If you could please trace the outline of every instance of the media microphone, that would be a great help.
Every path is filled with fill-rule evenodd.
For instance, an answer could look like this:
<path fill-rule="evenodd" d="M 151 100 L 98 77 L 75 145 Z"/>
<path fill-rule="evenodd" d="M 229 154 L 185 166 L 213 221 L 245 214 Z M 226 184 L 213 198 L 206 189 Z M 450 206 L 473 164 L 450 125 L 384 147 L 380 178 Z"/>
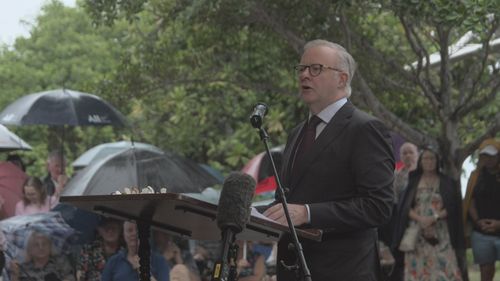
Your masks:
<path fill-rule="evenodd" d="M 266 104 L 262 103 L 257 103 L 254 108 L 254 110 L 250 118 L 250 121 L 253 127 L 256 128 L 260 128 L 262 124 L 262 122 L 264 118 L 267 113 L 268 108 Z"/>
<path fill-rule="evenodd" d="M 236 269 L 235 265 L 236 259 L 237 249 L 234 244 L 236 234 L 242 232 L 245 228 L 246 224 L 249 220 L 251 211 L 251 206 L 256 184 L 255 180 L 250 176 L 241 172 L 233 172 L 224 181 L 218 205 L 216 219 L 218 228 L 220 229 L 222 238 L 221 253 L 217 261 L 214 266 L 212 280 L 235 280 Z"/>

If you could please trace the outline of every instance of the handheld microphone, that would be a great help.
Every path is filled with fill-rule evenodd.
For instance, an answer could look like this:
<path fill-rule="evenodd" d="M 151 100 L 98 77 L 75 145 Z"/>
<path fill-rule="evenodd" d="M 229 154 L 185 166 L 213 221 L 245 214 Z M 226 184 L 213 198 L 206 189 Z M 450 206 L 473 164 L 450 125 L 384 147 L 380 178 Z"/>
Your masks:
<path fill-rule="evenodd" d="M 268 108 L 266 104 L 262 103 L 257 103 L 254 108 L 254 110 L 250 118 L 250 121 L 253 127 L 256 128 L 260 128 L 262 124 L 262 122 L 264 118 L 267 113 Z"/>
<path fill-rule="evenodd" d="M 219 201 L 216 218 L 218 228 L 221 230 L 222 241 L 220 257 L 214 266 L 212 280 L 231 280 L 230 276 L 236 275 L 234 264 L 230 269 L 231 258 L 236 259 L 237 249 L 235 252 L 235 235 L 243 231 L 250 217 L 252 199 L 254 194 L 256 183 L 252 177 L 246 174 L 239 172 L 233 172 L 228 176 L 224 182 Z"/>

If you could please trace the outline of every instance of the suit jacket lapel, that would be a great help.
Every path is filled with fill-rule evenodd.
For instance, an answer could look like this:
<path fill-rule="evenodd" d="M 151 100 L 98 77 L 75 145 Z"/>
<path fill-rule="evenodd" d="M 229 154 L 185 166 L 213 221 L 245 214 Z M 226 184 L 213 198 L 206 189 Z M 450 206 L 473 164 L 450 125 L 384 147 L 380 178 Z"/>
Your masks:
<path fill-rule="evenodd" d="M 300 180 L 311 165 L 335 139 L 342 131 L 349 121 L 355 108 L 350 102 L 347 102 L 335 115 L 318 137 L 309 151 L 304 154 L 302 160 L 296 163 L 297 167 L 296 171 L 297 175 L 290 175 L 291 182 L 290 183 L 290 189 L 293 191 Z M 288 171 L 292 171 L 289 168 Z"/>
<path fill-rule="evenodd" d="M 291 175 L 292 171 L 295 152 L 298 144 L 300 140 L 300 136 L 303 129 L 307 121 L 304 121 L 298 125 L 292 133 L 290 140 L 290 144 L 291 144 L 290 148 L 286 150 L 284 155 L 283 162 L 287 164 L 282 168 L 283 174 L 282 172 L 283 188 L 289 188 Z"/>

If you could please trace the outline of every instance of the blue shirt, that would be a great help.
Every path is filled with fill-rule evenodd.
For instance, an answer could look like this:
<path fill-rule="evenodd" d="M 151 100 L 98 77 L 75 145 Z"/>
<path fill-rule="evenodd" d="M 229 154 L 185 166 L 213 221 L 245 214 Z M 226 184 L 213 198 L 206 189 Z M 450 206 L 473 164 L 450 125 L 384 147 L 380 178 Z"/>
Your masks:
<path fill-rule="evenodd" d="M 137 281 L 140 279 L 139 274 L 132 266 L 127 259 L 127 252 L 124 248 L 116 254 L 111 257 L 107 262 L 102 273 L 102 281 Z M 157 281 L 169 281 L 169 274 L 170 268 L 166 261 L 164 257 L 156 253 L 151 253 L 151 275 L 155 277 Z"/>

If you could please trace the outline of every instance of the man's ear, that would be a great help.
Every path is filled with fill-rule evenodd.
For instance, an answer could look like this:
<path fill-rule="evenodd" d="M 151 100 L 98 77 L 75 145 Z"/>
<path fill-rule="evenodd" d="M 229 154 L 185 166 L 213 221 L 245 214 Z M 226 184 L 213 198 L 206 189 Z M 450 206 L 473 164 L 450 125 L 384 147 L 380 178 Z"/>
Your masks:
<path fill-rule="evenodd" d="M 347 84 L 348 78 L 348 74 L 346 73 L 340 73 L 339 78 L 339 85 L 341 88 L 345 88 Z"/>

